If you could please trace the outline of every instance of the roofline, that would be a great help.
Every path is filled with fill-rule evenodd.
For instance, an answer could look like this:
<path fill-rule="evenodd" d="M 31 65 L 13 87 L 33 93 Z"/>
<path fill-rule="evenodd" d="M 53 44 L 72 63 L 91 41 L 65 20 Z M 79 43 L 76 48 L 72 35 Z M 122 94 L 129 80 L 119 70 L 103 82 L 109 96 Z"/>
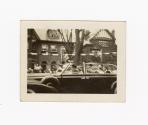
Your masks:
<path fill-rule="evenodd" d="M 67 44 L 69 42 L 58 41 L 46 40 L 38 40 L 38 42 L 42 42 L 46 43 L 44 42 L 49 43 L 54 43 L 61 44 L 66 43 Z M 70 42 L 70 44 L 74 44 L 74 42 Z"/>
<path fill-rule="evenodd" d="M 40 40 L 40 38 L 36 31 L 34 30 L 36 29 L 33 29 L 34 33 L 38 40 Z"/>
<path fill-rule="evenodd" d="M 91 42 L 96 41 L 105 41 L 110 42 L 108 41 L 115 42 L 113 41 L 115 40 L 104 37 L 99 37 L 97 38 L 93 38 L 89 41 Z"/>

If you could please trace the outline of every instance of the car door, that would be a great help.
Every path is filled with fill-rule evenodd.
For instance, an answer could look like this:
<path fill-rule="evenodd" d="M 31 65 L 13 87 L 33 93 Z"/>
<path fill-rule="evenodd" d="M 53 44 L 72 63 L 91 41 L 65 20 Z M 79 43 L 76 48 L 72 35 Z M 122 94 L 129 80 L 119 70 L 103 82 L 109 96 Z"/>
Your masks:
<path fill-rule="evenodd" d="M 112 83 L 115 81 L 116 81 L 116 74 L 108 73 L 105 72 L 105 69 L 103 69 L 103 65 L 97 64 L 98 63 L 94 64 L 96 63 L 92 64 L 85 64 L 85 71 L 86 81 L 88 88 L 89 93 L 94 93 L 107 94 L 111 93 L 111 92 L 110 88 Z"/>
<path fill-rule="evenodd" d="M 83 84 L 85 80 L 85 76 L 84 74 L 83 67 L 82 65 L 78 66 L 77 67 L 78 71 L 74 72 L 73 72 L 72 68 L 72 64 L 70 64 L 65 70 L 62 74 L 61 77 L 61 92 L 64 93 L 82 93 L 86 92 L 84 90 L 84 86 Z"/>

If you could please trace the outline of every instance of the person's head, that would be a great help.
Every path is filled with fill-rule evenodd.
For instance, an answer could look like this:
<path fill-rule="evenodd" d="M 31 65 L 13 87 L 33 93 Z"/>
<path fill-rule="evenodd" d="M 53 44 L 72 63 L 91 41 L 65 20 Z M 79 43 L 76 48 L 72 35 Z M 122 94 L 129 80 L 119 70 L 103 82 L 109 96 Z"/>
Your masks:
<path fill-rule="evenodd" d="M 54 65 L 56 64 L 56 61 L 52 61 L 51 64 Z"/>
<path fill-rule="evenodd" d="M 76 69 L 74 68 L 77 68 L 77 66 L 73 64 L 72 67 L 72 68 Z"/>
<path fill-rule="evenodd" d="M 89 67 L 92 67 L 93 65 L 94 64 L 89 64 Z"/>
<path fill-rule="evenodd" d="M 62 61 L 62 64 L 65 64 L 65 61 Z"/>
<path fill-rule="evenodd" d="M 99 68 L 102 69 L 103 69 L 103 64 L 99 64 Z"/>
<path fill-rule="evenodd" d="M 102 70 L 105 71 L 106 69 L 106 67 L 102 65 Z"/>

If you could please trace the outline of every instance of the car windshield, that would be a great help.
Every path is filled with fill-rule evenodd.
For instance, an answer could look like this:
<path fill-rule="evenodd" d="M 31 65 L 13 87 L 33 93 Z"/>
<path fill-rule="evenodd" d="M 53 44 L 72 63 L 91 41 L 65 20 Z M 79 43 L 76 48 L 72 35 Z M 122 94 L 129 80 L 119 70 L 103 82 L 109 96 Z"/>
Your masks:
<path fill-rule="evenodd" d="M 117 69 L 115 65 L 111 64 L 105 64 L 91 63 L 87 63 L 89 64 L 85 64 L 86 68 L 86 73 L 89 74 L 116 74 Z"/>
<path fill-rule="evenodd" d="M 83 69 L 82 65 L 77 66 L 73 64 L 70 64 L 68 68 L 67 66 L 67 69 L 62 73 L 67 75 L 72 74 L 83 74 Z"/>

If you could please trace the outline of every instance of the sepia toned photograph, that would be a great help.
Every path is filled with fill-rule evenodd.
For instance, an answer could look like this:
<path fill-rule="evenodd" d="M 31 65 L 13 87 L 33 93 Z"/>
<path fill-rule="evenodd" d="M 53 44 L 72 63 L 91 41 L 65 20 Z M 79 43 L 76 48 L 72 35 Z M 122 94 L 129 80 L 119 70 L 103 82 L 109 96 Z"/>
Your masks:
<path fill-rule="evenodd" d="M 98 21 L 21 21 L 21 100 L 24 101 L 91 101 L 114 102 L 121 102 L 125 101 L 125 22 L 120 22 L 116 21 L 112 22 L 106 21 L 102 22 Z"/>

